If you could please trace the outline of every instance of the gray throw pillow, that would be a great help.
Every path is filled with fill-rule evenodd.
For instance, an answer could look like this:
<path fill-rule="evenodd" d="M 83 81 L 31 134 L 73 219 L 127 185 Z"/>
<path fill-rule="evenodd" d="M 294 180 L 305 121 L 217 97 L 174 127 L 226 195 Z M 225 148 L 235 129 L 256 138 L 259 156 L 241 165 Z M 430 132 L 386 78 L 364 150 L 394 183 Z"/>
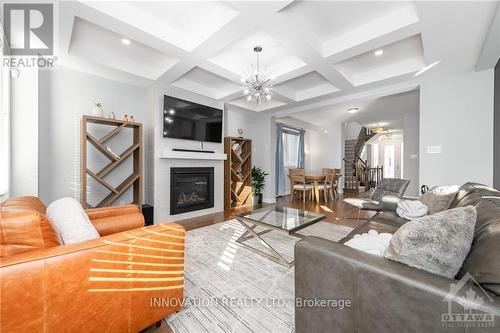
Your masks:
<path fill-rule="evenodd" d="M 419 218 L 408 222 L 395 232 L 388 247 L 384 253 L 383 257 L 445 277 L 454 278 L 461 267 L 470 249 L 473 238 L 477 214 L 476 209 L 472 206 L 466 206 L 452 209 Z"/>
<path fill-rule="evenodd" d="M 428 206 L 429 210 L 428 214 L 431 215 L 448 209 L 456 196 L 459 188 L 456 184 L 452 186 L 446 186 L 436 187 L 421 195 L 419 201 Z"/>

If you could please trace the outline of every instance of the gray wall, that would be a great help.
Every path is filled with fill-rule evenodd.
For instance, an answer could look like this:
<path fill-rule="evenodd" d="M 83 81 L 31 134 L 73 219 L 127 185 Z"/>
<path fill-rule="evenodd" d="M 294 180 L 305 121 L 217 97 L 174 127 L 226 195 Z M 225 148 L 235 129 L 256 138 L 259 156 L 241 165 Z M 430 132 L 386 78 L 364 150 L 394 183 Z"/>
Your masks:
<path fill-rule="evenodd" d="M 494 167 L 494 187 L 500 190 L 500 59 L 495 68 L 495 72 L 494 105 Z"/>
<path fill-rule="evenodd" d="M 79 200 L 80 192 L 80 127 L 82 114 L 91 114 L 95 102 L 99 101 L 103 103 L 104 112 L 114 111 L 118 119 L 122 119 L 124 114 L 133 115 L 136 121 L 144 122 L 145 118 L 146 90 L 142 88 L 125 84 L 66 68 L 61 67 L 50 71 L 40 71 L 39 80 L 39 157 L 38 166 L 40 175 L 38 185 L 40 198 L 47 204 L 62 197 L 72 197 Z M 115 152 L 120 153 L 131 143 L 130 129 L 125 129 L 107 143 Z M 123 162 L 116 170 L 116 174 L 110 174 L 107 179 L 112 185 L 116 186 L 130 174 L 132 160 Z M 89 203 L 96 203 L 106 196 L 109 192 L 89 177 L 88 189 Z M 92 169 L 97 171 L 110 161 L 96 151 L 94 147 L 88 144 L 88 154 L 89 164 Z M 99 125 L 93 125 L 91 130 L 98 138 L 111 130 L 109 127 L 103 127 Z M 131 201 L 131 192 L 129 189 L 115 204 L 127 203 Z M 144 152 L 149 149 L 144 146 Z"/>
<path fill-rule="evenodd" d="M 420 89 L 420 129 L 419 180 L 421 185 L 435 186 L 456 184 L 460 185 L 468 181 L 474 181 L 491 186 L 493 182 L 493 88 L 494 74 L 492 69 L 479 72 L 471 70 L 466 70 L 452 74 L 429 76 L 422 83 Z M 441 146 L 441 153 L 436 154 L 427 152 L 428 146 Z"/>
<path fill-rule="evenodd" d="M 411 112 L 403 115 L 403 178 L 411 180 L 405 195 L 411 197 L 415 197 L 419 196 L 419 112 Z"/>

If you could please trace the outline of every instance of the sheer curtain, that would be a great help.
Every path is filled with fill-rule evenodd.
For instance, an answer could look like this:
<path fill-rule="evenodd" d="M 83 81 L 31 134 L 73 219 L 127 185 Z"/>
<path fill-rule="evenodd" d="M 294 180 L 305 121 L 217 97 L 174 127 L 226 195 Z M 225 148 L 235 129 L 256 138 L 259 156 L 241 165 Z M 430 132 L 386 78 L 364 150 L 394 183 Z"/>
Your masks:
<path fill-rule="evenodd" d="M 10 164 L 10 118 L 10 71 L 9 67 L 5 66 L 3 61 L 0 64 L 0 201 L 6 198 L 9 192 Z M 1 58 L 3 59 L 7 50 L 1 47 Z M 0 26 L 0 32 L 3 37 L 3 32 Z"/>
<path fill-rule="evenodd" d="M 304 139 L 305 130 L 301 129 L 297 129 L 285 126 L 281 124 L 276 124 L 276 195 L 280 195 L 289 192 L 289 184 L 286 176 L 289 168 L 304 168 L 305 162 Z"/>
<path fill-rule="evenodd" d="M 298 155 L 298 167 L 300 168 L 304 168 L 305 166 L 305 150 L 304 145 L 305 145 L 304 141 L 304 137 L 305 131 L 302 129 L 299 130 L 298 147 L 297 153 Z"/>
<path fill-rule="evenodd" d="M 283 126 L 280 124 L 276 124 L 276 154 L 275 173 L 276 177 L 275 188 L 276 195 L 284 193 L 285 189 L 285 176 L 284 172 L 285 168 L 284 163 L 284 155 L 283 132 Z"/>

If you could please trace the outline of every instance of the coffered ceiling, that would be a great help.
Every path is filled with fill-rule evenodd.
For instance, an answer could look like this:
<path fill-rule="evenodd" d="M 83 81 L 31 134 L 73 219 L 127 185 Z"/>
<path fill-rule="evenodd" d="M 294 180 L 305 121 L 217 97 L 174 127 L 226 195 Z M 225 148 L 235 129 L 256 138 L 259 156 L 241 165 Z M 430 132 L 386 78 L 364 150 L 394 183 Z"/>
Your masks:
<path fill-rule="evenodd" d="M 58 57 L 61 64 L 104 77 L 136 85 L 147 86 L 159 82 L 177 87 L 249 110 L 280 113 L 324 105 L 351 95 L 396 84 L 415 87 L 415 73 L 435 61 L 441 61 L 434 71 L 454 70 L 473 67 L 476 63 L 498 2 L 444 2 L 314 1 L 289 1 L 62 1 L 58 3 L 59 33 Z M 256 44 L 264 47 L 260 57 L 260 64 L 269 68 L 274 78 L 274 97 L 263 106 L 257 106 L 243 98 L 241 78 L 255 62 L 253 48 Z"/>

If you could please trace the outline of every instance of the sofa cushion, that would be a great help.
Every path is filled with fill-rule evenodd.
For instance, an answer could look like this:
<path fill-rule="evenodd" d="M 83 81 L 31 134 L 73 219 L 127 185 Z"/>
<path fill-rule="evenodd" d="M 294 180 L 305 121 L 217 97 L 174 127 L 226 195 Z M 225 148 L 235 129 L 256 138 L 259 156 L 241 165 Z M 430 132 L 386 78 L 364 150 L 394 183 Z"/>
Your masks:
<path fill-rule="evenodd" d="M 469 196 L 475 196 L 478 201 L 484 196 L 500 196 L 500 192 L 497 190 L 484 185 L 483 184 L 468 182 L 461 186 L 455 198 L 451 203 L 450 208 L 467 206 L 469 204 L 464 200 L 470 200 Z"/>
<path fill-rule="evenodd" d="M 93 225 L 79 202 L 72 198 L 67 197 L 67 198 L 58 199 L 49 205 L 47 209 L 47 215 L 53 227 L 59 235 L 63 244 L 71 244 L 93 239 L 99 238 L 99 235 L 96 229 Z"/>
<path fill-rule="evenodd" d="M 5 257 L 24 252 L 39 249 L 54 247 L 59 245 L 56 234 L 50 224 L 45 214 L 45 206 L 37 197 L 18 197 L 20 198 L 10 199 L 5 201 L 0 204 L 0 257 Z"/>
<path fill-rule="evenodd" d="M 457 276 L 458 279 L 463 277 L 466 273 L 470 273 L 483 288 L 497 295 L 500 295 L 500 261 L 497 254 L 500 253 L 500 197 L 490 196 L 490 199 L 483 199 L 478 193 L 474 193 L 462 201 L 467 201 L 473 203 L 477 211 L 477 220 L 474 235 L 474 239 L 469 254 L 466 259 Z M 473 199 L 478 195 L 481 199 Z"/>
<path fill-rule="evenodd" d="M 431 215 L 442 211 L 448 209 L 456 196 L 459 188 L 456 184 L 455 186 L 443 186 L 434 188 L 420 196 L 419 201 L 426 205 L 428 208 L 428 214 Z"/>
<path fill-rule="evenodd" d="M 383 257 L 445 277 L 452 278 L 456 276 L 470 249 L 473 238 L 477 214 L 475 207 L 469 206 L 452 209 L 426 216 L 407 222 L 394 234 L 389 246 L 384 253 Z"/>

